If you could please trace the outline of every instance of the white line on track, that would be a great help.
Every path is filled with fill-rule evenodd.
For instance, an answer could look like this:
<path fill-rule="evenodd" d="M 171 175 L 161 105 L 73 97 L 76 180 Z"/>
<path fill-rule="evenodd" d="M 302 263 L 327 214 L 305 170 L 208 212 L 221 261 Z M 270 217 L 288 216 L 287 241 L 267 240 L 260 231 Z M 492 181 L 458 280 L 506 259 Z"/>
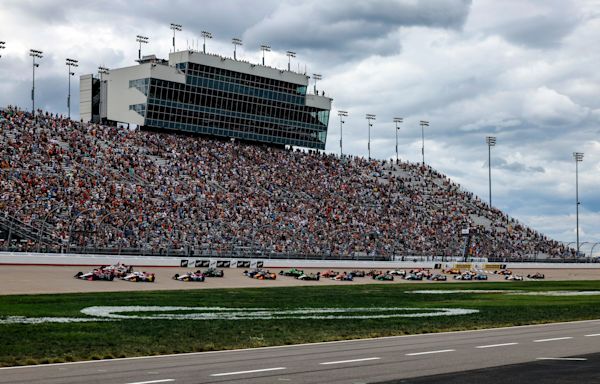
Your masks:
<path fill-rule="evenodd" d="M 536 360 L 548 360 L 565 361 L 587 361 L 587 358 L 555 358 L 539 357 L 541 358 L 536 358 Z"/>
<path fill-rule="evenodd" d="M 218 351 L 194 352 L 148 356 L 141 356 L 112 359 L 90 360 L 71 362 L 17 366 L 7 367 L 1 367 L 0 371 L 7 370 L 41 368 L 87 364 L 113 364 L 125 361 L 157 359 L 171 358 L 175 357 L 180 358 L 187 356 L 203 356 L 217 354 L 228 354 L 249 351 L 258 352 L 267 350 L 282 349 L 291 349 L 301 347 L 309 347 L 325 345 L 351 344 L 387 340 L 398 340 L 433 337 L 443 335 L 456 335 L 496 331 L 517 330 L 533 328 L 542 328 L 563 325 L 586 324 L 599 324 L 600 318 L 593 320 L 587 320 L 560 322 L 541 324 L 536 324 L 517 326 L 488 328 L 484 329 L 419 334 L 358 339 L 298 344 L 253 348 L 244 348 Z"/>
<path fill-rule="evenodd" d="M 478 346 L 474 348 L 480 349 L 491 348 L 507 346 L 517 345 L 520 343 L 514 342 L 510 342 L 512 343 L 507 343 L 497 344 Z"/>
<path fill-rule="evenodd" d="M 449 352 L 453 352 L 456 350 L 452 349 L 448 349 L 446 350 L 429 351 L 423 352 L 411 353 L 407 353 L 406 356 L 415 356 L 431 354 L 445 353 Z"/>
<path fill-rule="evenodd" d="M 324 362 L 319 364 L 322 365 L 326 365 L 343 364 L 348 363 L 359 362 L 377 360 L 382 359 L 379 357 L 372 357 L 370 358 L 366 358 L 347 360 L 340 361 Z"/>
<path fill-rule="evenodd" d="M 558 338 L 540 339 L 532 341 L 536 343 L 546 342 L 555 341 L 564 340 L 573 339 L 573 337 L 558 337 Z"/>
<path fill-rule="evenodd" d="M 138 382 L 126 383 L 129 384 L 149 384 L 158 383 L 173 382 L 176 380 L 174 379 L 163 379 L 161 380 L 156 380 L 150 381 Z"/>
<path fill-rule="evenodd" d="M 596 337 L 600 336 L 600 332 L 599 334 L 593 334 L 583 335 L 586 337 Z"/>
<path fill-rule="evenodd" d="M 244 374 L 253 373 L 266 372 L 270 371 L 283 370 L 287 369 L 284 367 L 278 367 L 274 368 L 270 368 L 253 370 L 241 371 L 212 374 L 209 376 L 215 377 Z"/>

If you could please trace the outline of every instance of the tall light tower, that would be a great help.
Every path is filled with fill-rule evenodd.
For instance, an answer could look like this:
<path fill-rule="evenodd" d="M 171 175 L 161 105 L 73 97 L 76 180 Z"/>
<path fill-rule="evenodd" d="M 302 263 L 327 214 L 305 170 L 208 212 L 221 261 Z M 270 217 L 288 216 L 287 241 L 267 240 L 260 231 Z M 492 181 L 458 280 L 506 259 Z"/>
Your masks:
<path fill-rule="evenodd" d="M 232 39 L 232 43 L 234 46 L 234 60 L 237 60 L 236 54 L 237 52 L 237 46 L 239 46 L 243 45 L 242 42 L 242 40 L 238 38 L 234 38 Z"/>
<path fill-rule="evenodd" d="M 314 94 L 317 95 L 317 80 L 321 80 L 322 79 L 322 75 L 320 74 L 314 74 L 313 72 L 314 86 Z"/>
<path fill-rule="evenodd" d="M 136 38 L 136 42 L 140 43 L 139 44 L 138 55 L 138 60 L 141 60 L 141 48 L 142 44 L 146 44 L 149 42 L 149 38 L 145 36 L 139 35 L 137 35 Z"/>
<path fill-rule="evenodd" d="M 396 141 L 395 149 L 396 153 L 396 163 L 397 165 L 399 161 L 398 144 L 398 133 L 400 129 L 400 128 L 398 124 L 403 122 L 403 118 L 399 117 L 395 117 L 393 120 L 395 124 L 396 130 L 396 137 L 395 135 Z"/>
<path fill-rule="evenodd" d="M 578 258 L 580 254 L 580 248 L 579 227 L 579 207 L 580 203 L 578 193 L 578 162 L 582 162 L 584 154 L 579 152 L 572 153 L 576 163 L 576 231 L 577 253 Z"/>
<path fill-rule="evenodd" d="M 109 74 L 109 70 L 108 68 L 103 66 L 99 66 L 98 68 L 98 72 L 100 79 L 100 90 L 102 89 L 103 77 L 103 75 Z M 101 124 L 102 122 L 102 95 L 100 91 L 99 106 L 99 120 Z"/>
<path fill-rule="evenodd" d="M 74 67 L 78 67 L 78 60 L 67 58 L 66 60 L 66 64 L 68 68 L 68 94 L 67 101 L 68 113 L 68 117 L 70 120 L 71 102 L 70 104 L 71 98 L 71 76 L 75 75 L 71 68 Z"/>
<path fill-rule="evenodd" d="M 371 150 L 370 144 L 371 138 L 371 127 L 373 126 L 372 121 L 376 119 L 376 115 L 372 114 L 366 114 L 366 118 L 368 121 L 368 157 L 369 161 L 371 158 L 371 154 L 370 156 Z"/>
<path fill-rule="evenodd" d="M 262 64 L 264 67 L 265 63 L 265 52 L 270 52 L 271 50 L 271 46 L 266 44 L 262 44 L 260 47 L 262 51 Z"/>
<path fill-rule="evenodd" d="M 492 136 L 487 136 L 486 138 L 486 142 L 488 146 L 488 162 L 489 184 L 489 203 L 490 209 L 492 206 L 492 191 L 491 170 L 491 147 L 495 146 L 496 144 L 496 137 Z"/>
<path fill-rule="evenodd" d="M 203 38 L 203 53 L 206 54 L 206 39 L 212 39 L 213 37 L 211 32 L 206 31 L 202 31 L 201 34 Z"/>
<path fill-rule="evenodd" d="M 33 72 L 32 81 L 32 90 L 31 94 L 32 104 L 32 111 L 34 118 L 36 114 L 35 109 L 35 68 L 39 67 L 39 64 L 35 62 L 37 57 L 41 59 L 43 56 L 43 52 L 38 50 L 30 49 L 30 53 L 29 54 L 32 58 L 32 74 Z"/>
<path fill-rule="evenodd" d="M 170 29 L 173 30 L 173 39 L 172 37 L 173 52 L 177 51 L 176 50 L 176 48 L 175 37 L 176 31 L 182 31 L 182 25 L 173 23 L 170 24 Z"/>
<path fill-rule="evenodd" d="M 286 51 L 286 55 L 288 58 L 288 71 L 291 71 L 291 58 L 295 58 L 296 56 L 296 52 L 290 51 Z"/>
<path fill-rule="evenodd" d="M 429 127 L 429 122 L 427 121 L 421 120 L 420 123 L 420 125 L 422 129 L 422 165 L 426 164 L 425 163 L 424 150 L 424 127 Z"/>
<path fill-rule="evenodd" d="M 343 155 L 343 148 L 342 144 L 343 144 L 342 140 L 343 132 L 343 125 L 345 122 L 343 118 L 348 116 L 348 113 L 349 112 L 340 110 L 338 111 L 338 115 L 340 118 L 340 159 Z"/>
<path fill-rule="evenodd" d="M 5 49 L 5 43 L 4 41 L 0 41 L 0 49 Z M 0 54 L 0 58 L 2 57 Z"/>

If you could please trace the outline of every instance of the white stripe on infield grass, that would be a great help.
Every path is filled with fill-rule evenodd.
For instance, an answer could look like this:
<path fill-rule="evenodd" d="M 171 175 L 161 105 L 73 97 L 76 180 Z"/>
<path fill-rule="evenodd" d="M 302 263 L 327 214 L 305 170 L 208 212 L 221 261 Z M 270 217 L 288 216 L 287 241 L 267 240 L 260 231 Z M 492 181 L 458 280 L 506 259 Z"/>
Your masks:
<path fill-rule="evenodd" d="M 231 372 L 212 374 L 209 376 L 216 377 L 227 376 L 232 375 L 236 375 L 254 373 L 264 372 L 282 370 L 288 369 L 284 367 L 275 367 L 277 368 L 272 368 L 260 369 L 243 371 Z"/>
<path fill-rule="evenodd" d="M 583 335 L 586 337 L 596 337 L 600 336 L 600 332 L 599 334 L 593 334 Z"/>
<path fill-rule="evenodd" d="M 411 353 L 407 353 L 406 356 L 415 356 L 432 354 L 445 353 L 449 352 L 453 352 L 456 350 L 452 349 L 447 349 L 445 350 L 429 351 L 423 352 Z"/>
<path fill-rule="evenodd" d="M 557 341 L 564 340 L 573 339 L 573 337 L 559 337 L 555 338 L 543 339 L 534 340 L 533 342 L 537 343 L 546 342 Z"/>
<path fill-rule="evenodd" d="M 357 362 L 370 361 L 376 360 L 380 360 L 382 358 L 378 357 L 372 357 L 370 358 L 366 358 L 347 360 L 338 361 L 326 362 L 320 363 L 320 365 L 328 365 L 341 364 Z"/>
<path fill-rule="evenodd" d="M 514 342 L 510 342 L 512 343 L 507 343 L 497 344 L 478 346 L 474 348 L 481 349 L 491 348 L 507 346 L 517 345 L 520 343 Z"/>

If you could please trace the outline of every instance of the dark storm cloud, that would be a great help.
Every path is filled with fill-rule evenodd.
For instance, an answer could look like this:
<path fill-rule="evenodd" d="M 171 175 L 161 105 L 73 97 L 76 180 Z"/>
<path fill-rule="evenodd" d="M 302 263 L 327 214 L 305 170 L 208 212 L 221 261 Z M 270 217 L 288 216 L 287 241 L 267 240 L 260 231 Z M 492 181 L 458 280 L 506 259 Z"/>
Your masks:
<path fill-rule="evenodd" d="M 388 38 L 391 33 L 401 27 L 418 26 L 438 28 L 461 29 L 469 12 L 471 0 L 436 0 L 420 2 L 406 1 L 374 0 L 376 1 L 312 1 L 295 4 L 284 3 L 261 22 L 248 29 L 244 35 L 247 40 L 269 42 L 274 45 L 322 53 L 333 52 L 346 57 L 373 54 L 390 54 L 397 53 L 401 43 Z"/>
<path fill-rule="evenodd" d="M 492 158 L 492 163 L 494 168 L 496 168 L 516 173 L 521 173 L 525 172 L 530 173 L 534 172 L 537 173 L 544 173 L 545 169 L 541 166 L 531 166 L 518 162 L 509 162 L 502 158 Z M 487 161 L 484 166 L 487 168 Z"/>

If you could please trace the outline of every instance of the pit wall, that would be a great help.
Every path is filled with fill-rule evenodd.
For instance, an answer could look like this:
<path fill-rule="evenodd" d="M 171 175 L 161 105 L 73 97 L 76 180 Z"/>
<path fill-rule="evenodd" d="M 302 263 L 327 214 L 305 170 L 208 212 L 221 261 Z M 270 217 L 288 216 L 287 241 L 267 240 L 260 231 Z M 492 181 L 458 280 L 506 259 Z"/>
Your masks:
<path fill-rule="evenodd" d="M 160 267 L 203 268 L 211 267 L 226 268 L 253 268 L 257 267 L 270 268 L 325 268 L 348 269 L 381 269 L 444 268 L 458 268 L 462 270 L 475 269 L 491 270 L 507 268 L 512 269 L 600 269 L 600 263 L 487 263 L 483 261 L 475 263 L 446 263 L 430 261 L 359 261 L 318 260 L 256 259 L 245 259 L 241 260 L 220 258 L 219 259 L 203 258 L 154 257 L 76 254 L 54 254 L 34 253 L 0 252 L 0 265 L 35 265 L 58 266 L 97 266 L 114 264 L 118 262 L 139 267 Z"/>

